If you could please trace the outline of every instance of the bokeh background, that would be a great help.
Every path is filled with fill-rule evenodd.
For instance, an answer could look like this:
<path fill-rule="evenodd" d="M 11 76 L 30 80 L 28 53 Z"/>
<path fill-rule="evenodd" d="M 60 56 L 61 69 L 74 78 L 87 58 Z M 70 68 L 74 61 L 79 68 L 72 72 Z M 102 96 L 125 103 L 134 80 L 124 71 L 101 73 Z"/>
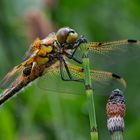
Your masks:
<path fill-rule="evenodd" d="M 69 26 L 75 29 L 79 34 L 83 34 L 89 41 L 107 41 L 131 38 L 140 39 L 140 0 L 116 0 L 118 1 L 104 0 L 101 1 L 97 0 L 32 0 L 0 0 L 0 78 L 2 79 L 7 72 L 14 66 L 20 63 L 25 52 L 33 40 L 38 37 L 43 38 L 49 33 L 58 29 L 64 26 Z M 50 94 L 49 91 L 41 90 L 34 83 L 10 100 L 0 107 L 0 140 L 90 140 L 89 130 L 88 107 L 86 101 L 86 96 L 81 96 L 65 94 Z M 125 93 L 127 108 L 125 120 L 125 126 L 124 139 L 131 140 L 138 140 L 140 137 L 140 77 L 140 59 L 136 59 L 133 61 L 123 63 L 125 67 L 121 67 L 122 65 L 116 65 L 117 72 L 123 75 L 127 82 L 127 89 Z M 109 140 L 110 136 L 106 127 L 106 119 L 105 108 L 108 97 L 106 96 L 95 96 L 96 111 L 99 134 L 99 139 L 102 140 L 104 139 Z M 137 55 L 140 55 L 139 51 Z M 106 63 L 107 66 L 108 61 Z"/>

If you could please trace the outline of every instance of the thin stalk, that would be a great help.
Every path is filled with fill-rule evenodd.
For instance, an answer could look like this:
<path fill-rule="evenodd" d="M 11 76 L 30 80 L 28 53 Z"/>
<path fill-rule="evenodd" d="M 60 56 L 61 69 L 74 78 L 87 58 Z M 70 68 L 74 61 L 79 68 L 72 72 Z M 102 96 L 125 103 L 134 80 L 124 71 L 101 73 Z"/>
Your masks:
<path fill-rule="evenodd" d="M 119 131 L 117 131 L 113 133 L 111 137 L 112 139 L 113 140 L 123 140 L 123 133 Z"/>
<path fill-rule="evenodd" d="M 85 84 L 85 86 L 88 103 L 89 113 L 90 126 L 90 130 L 91 140 L 98 140 L 98 135 L 97 126 L 96 119 L 95 110 L 94 99 L 92 87 L 91 80 L 90 71 L 89 60 L 87 52 L 85 52 L 83 58 L 83 62 L 84 74 L 85 78 L 84 76 Z"/>

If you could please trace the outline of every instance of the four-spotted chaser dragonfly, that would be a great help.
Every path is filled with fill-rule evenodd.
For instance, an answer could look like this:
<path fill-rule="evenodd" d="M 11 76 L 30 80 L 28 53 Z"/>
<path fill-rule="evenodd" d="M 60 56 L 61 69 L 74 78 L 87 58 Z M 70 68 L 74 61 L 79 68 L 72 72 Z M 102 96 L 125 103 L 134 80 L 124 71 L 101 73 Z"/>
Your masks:
<path fill-rule="evenodd" d="M 84 83 L 84 70 L 81 66 L 77 66 L 82 64 L 82 60 L 76 53 L 80 51 L 80 47 L 84 46 L 89 52 L 100 54 L 106 54 L 118 50 L 122 50 L 123 47 L 127 45 L 135 45 L 139 44 L 139 41 L 133 40 L 124 40 L 109 42 L 105 43 L 95 42 L 88 43 L 86 39 L 82 36 L 79 37 L 76 31 L 68 27 L 63 27 L 56 32 L 58 33 L 50 33 L 44 40 L 36 39 L 27 52 L 25 53 L 24 62 L 14 67 L 4 78 L 0 83 L 0 87 L 4 89 L 3 93 L 0 96 L 0 104 L 4 103 L 7 100 L 18 92 L 23 88 L 36 79 L 40 79 L 39 85 L 42 89 L 42 87 L 46 87 L 46 89 L 53 89 L 57 78 L 61 79 L 56 84 L 58 89 L 61 87 L 65 88 L 65 85 L 68 85 L 66 89 L 70 92 L 73 92 L 71 89 L 71 84 L 75 85 L 76 87 L 74 92 L 80 92 L 79 89 L 78 84 Z M 102 71 L 96 70 L 91 70 L 91 77 L 94 83 L 103 83 L 107 84 L 109 80 L 110 81 L 116 81 L 125 87 L 125 80 L 116 74 L 109 72 Z M 43 80 L 43 76 L 44 77 L 47 78 L 47 80 Z M 71 61 L 75 62 L 76 64 L 71 63 Z M 59 90 L 63 92 L 63 88 Z M 95 88 L 96 90 L 96 85 Z"/>

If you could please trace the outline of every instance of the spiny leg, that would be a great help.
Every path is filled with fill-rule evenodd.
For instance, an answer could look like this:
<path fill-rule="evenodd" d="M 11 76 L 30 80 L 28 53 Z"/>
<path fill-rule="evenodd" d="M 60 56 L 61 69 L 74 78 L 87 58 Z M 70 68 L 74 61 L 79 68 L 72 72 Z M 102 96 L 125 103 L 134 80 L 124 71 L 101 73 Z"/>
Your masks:
<path fill-rule="evenodd" d="M 80 64 L 82 64 L 82 61 L 75 57 L 76 56 L 71 56 L 73 55 L 67 52 L 65 52 L 65 54 L 68 58 L 73 60 Z"/>
<path fill-rule="evenodd" d="M 82 43 L 87 43 L 86 37 L 85 39 L 84 36 L 82 36 L 77 40 L 77 44 L 73 47 L 75 48 L 73 52 L 71 57 L 73 57 L 79 47 Z"/>
<path fill-rule="evenodd" d="M 85 80 L 81 79 L 73 79 L 73 78 L 65 61 L 61 56 L 60 58 L 60 72 L 62 80 L 67 81 L 75 81 L 82 82 Z M 74 46 L 74 52 L 73 50 L 72 54 L 68 53 L 69 52 L 64 52 L 66 56 L 70 59 L 72 59 L 77 62 L 77 63 L 82 64 L 82 60 L 81 62 L 78 58 L 74 57 L 74 55 L 76 52 L 78 48 L 82 43 L 86 43 L 87 41 L 82 35 L 77 41 L 77 42 Z M 65 67 L 65 68 L 68 75 L 70 79 L 66 79 L 64 78 L 63 67 L 63 62 Z"/>
<path fill-rule="evenodd" d="M 74 50 L 69 58 L 70 59 L 71 59 L 75 56 L 74 55 L 79 47 L 82 43 L 87 43 L 86 37 L 85 39 L 84 36 L 81 36 L 74 45 Z"/>
<path fill-rule="evenodd" d="M 60 60 L 60 71 L 61 79 L 65 81 L 72 81 L 83 82 L 83 79 L 74 79 L 68 67 L 66 62 L 65 61 L 61 56 L 59 60 Z M 68 75 L 69 79 L 66 79 L 64 75 L 63 64 L 64 64 L 65 69 Z"/>
<path fill-rule="evenodd" d="M 87 41 L 82 35 L 77 41 L 77 42 L 74 46 L 74 51 L 71 53 L 67 53 L 69 52 L 64 51 L 65 55 L 70 59 L 72 59 L 77 62 L 77 63 L 82 64 L 82 61 L 75 57 L 74 55 L 79 47 L 82 43 L 86 43 Z"/>
<path fill-rule="evenodd" d="M 66 79 L 64 75 L 63 64 L 64 63 L 65 68 L 68 75 L 71 80 L 72 78 L 72 76 L 67 66 L 64 62 L 65 62 L 63 58 L 61 56 L 60 59 L 60 72 L 62 80 L 67 81 L 69 79 Z"/>

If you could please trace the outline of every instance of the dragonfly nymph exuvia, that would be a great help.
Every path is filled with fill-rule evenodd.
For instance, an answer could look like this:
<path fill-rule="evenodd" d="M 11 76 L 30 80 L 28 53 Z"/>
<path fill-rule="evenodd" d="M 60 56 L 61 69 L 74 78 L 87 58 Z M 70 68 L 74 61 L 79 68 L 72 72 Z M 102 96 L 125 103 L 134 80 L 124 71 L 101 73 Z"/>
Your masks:
<path fill-rule="evenodd" d="M 59 29 L 56 33 L 50 33 L 45 39 L 41 40 L 39 38 L 34 41 L 29 48 L 29 50 L 25 53 L 24 60 L 22 63 L 14 67 L 4 78 L 1 82 L 0 85 L 1 88 L 5 90 L 0 94 L 0 104 L 2 104 L 11 97 L 17 93 L 23 88 L 33 81 L 39 79 L 40 86 L 44 86 L 49 89 L 53 89 L 53 86 L 58 76 L 61 82 L 57 82 L 57 87 L 64 87 L 65 89 L 65 84 L 61 84 L 62 81 L 67 84 L 72 83 L 73 85 L 77 85 L 74 83 L 84 84 L 84 70 L 82 67 L 82 58 L 76 54 L 80 49 L 83 45 L 89 52 L 94 55 L 94 53 L 101 54 L 108 54 L 109 52 L 113 52 L 127 49 L 126 46 L 133 45 L 139 45 L 140 42 L 136 40 L 123 40 L 103 43 L 97 42 L 87 42 L 84 36 L 78 36 L 78 33 L 74 30 L 68 27 L 64 27 Z M 125 80 L 118 75 L 111 72 L 107 72 L 98 70 L 91 70 L 91 77 L 94 82 L 92 83 L 106 83 L 113 80 L 117 81 L 121 85 L 125 87 Z M 43 81 L 42 77 L 48 78 L 48 83 L 42 82 Z M 68 91 L 71 92 L 70 86 L 68 86 Z M 72 60 L 75 64 L 71 62 Z M 94 89 L 96 90 L 96 85 Z"/>

